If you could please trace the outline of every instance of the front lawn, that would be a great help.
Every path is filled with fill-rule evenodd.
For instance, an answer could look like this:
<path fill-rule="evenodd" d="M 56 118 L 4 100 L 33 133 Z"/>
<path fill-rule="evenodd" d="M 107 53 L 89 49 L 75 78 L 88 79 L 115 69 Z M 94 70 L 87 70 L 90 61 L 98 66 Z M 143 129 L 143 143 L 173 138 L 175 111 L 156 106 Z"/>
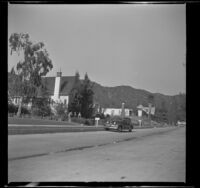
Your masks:
<path fill-rule="evenodd" d="M 43 119 L 27 118 L 22 118 L 12 117 L 8 117 L 8 124 L 26 125 L 80 125 L 77 123 L 65 121 L 48 120 Z"/>

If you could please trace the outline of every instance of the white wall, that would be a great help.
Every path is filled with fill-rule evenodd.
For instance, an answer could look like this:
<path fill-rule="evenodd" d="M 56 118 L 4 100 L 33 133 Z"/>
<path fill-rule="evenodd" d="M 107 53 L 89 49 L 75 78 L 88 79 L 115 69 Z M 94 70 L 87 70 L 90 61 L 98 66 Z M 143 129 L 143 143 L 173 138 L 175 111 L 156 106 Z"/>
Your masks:
<path fill-rule="evenodd" d="M 104 110 L 104 115 L 111 115 L 109 116 L 113 115 L 116 116 L 120 116 L 121 114 L 122 109 L 120 108 L 107 108 L 105 109 Z M 129 116 L 129 111 L 130 113 L 131 109 L 125 109 L 125 116 Z"/>
<path fill-rule="evenodd" d="M 65 103 L 66 100 L 66 104 L 68 107 L 69 100 L 69 96 L 60 96 L 59 98 L 55 96 L 51 96 L 51 99 L 55 101 L 53 102 L 60 103 Z"/>

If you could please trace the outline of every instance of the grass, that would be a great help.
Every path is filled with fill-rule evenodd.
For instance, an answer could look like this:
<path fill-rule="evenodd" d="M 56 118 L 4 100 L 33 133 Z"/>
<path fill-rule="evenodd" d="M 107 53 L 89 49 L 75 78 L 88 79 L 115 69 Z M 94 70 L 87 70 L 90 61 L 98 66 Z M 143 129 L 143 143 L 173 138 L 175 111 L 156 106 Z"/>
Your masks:
<path fill-rule="evenodd" d="M 8 124 L 26 125 L 80 125 L 80 124 L 72 122 L 64 121 L 48 120 L 39 119 L 31 118 L 22 118 L 12 117 L 8 117 Z"/>
<path fill-rule="evenodd" d="M 79 132 L 98 131 L 103 131 L 104 129 L 104 127 L 100 126 L 99 127 L 91 126 L 80 126 L 80 124 L 71 122 L 72 123 L 70 123 L 66 121 L 46 120 L 42 119 L 27 118 L 23 118 L 9 117 L 8 120 L 8 124 L 10 124 L 8 127 L 8 135 L 27 134 L 36 134 L 51 133 L 55 133 L 74 132 Z M 138 129 L 153 128 L 153 126 L 147 125 L 141 127 L 137 126 L 134 126 L 134 129 Z M 66 125 L 66 126 L 59 127 L 53 126 L 45 126 L 47 125 Z M 12 124 L 16 124 L 19 126 L 12 126 Z M 22 126 L 24 125 L 30 125 L 28 126 Z M 39 126 L 34 126 L 36 125 L 41 125 Z M 70 127 L 68 126 L 67 125 L 71 125 Z M 161 126 L 156 126 L 159 127 L 163 127 Z"/>
<path fill-rule="evenodd" d="M 100 131 L 105 129 L 103 127 L 99 127 L 91 126 L 90 127 L 86 126 L 80 126 L 80 124 L 72 122 L 63 121 L 49 120 L 40 119 L 28 118 L 23 118 L 9 117 L 8 120 L 8 124 L 10 124 L 8 127 L 8 135 L 30 134 L 36 134 L 51 133 L 55 133 L 74 132 L 81 132 L 96 131 Z M 66 126 L 59 127 L 59 125 L 66 125 Z M 17 126 L 12 126 L 12 124 L 17 124 Z M 58 125 L 58 127 L 54 126 L 49 126 L 52 125 Z M 24 125 L 30 125 L 28 126 L 22 126 Z M 39 125 L 40 126 L 35 126 L 35 125 Z M 70 127 L 68 126 L 67 125 L 70 125 Z M 50 125 L 48 126 L 45 125 Z"/>
<path fill-rule="evenodd" d="M 12 135 L 27 134 L 36 134 L 53 133 L 58 133 L 75 132 L 80 132 L 97 131 L 102 131 L 105 129 L 102 127 L 54 127 L 38 126 L 40 127 L 32 126 L 25 127 L 23 126 L 9 126 L 8 129 L 8 135 Z"/>

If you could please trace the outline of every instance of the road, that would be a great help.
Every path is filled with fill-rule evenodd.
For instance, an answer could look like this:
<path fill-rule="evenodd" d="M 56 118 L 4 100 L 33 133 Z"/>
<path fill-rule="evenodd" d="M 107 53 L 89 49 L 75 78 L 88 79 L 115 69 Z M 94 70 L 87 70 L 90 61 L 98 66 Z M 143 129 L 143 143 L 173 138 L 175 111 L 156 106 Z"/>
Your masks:
<path fill-rule="evenodd" d="M 85 182 L 98 181 L 102 182 L 111 181 L 137 181 L 181 182 L 185 182 L 185 127 L 167 127 L 169 128 L 138 129 L 131 133 L 127 132 L 122 133 L 105 131 L 95 132 L 83 132 L 46 134 L 24 135 L 8 135 L 8 178 L 9 182 L 28 181 L 34 182 L 55 181 L 78 181 Z"/>

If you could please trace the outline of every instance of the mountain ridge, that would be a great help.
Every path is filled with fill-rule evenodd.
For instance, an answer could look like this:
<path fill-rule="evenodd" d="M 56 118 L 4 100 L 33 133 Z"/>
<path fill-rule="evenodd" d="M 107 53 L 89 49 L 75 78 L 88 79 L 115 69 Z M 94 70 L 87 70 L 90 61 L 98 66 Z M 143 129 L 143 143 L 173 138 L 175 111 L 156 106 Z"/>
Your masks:
<path fill-rule="evenodd" d="M 123 85 L 111 87 L 103 86 L 95 82 L 91 82 L 93 83 L 94 99 L 94 103 L 98 103 L 101 107 L 106 108 L 121 108 L 122 101 L 123 102 L 125 102 L 125 108 L 129 108 L 133 109 L 133 111 L 137 112 L 137 106 L 141 104 L 144 106 L 148 106 L 149 101 L 148 99 L 149 95 L 153 95 L 154 99 L 152 104 L 156 107 L 157 111 L 166 111 L 171 118 L 172 119 L 185 119 L 186 117 L 186 94 L 168 95 L 167 95 L 160 93 L 153 93 L 143 89 L 138 89 L 134 88 L 131 86 Z"/>

